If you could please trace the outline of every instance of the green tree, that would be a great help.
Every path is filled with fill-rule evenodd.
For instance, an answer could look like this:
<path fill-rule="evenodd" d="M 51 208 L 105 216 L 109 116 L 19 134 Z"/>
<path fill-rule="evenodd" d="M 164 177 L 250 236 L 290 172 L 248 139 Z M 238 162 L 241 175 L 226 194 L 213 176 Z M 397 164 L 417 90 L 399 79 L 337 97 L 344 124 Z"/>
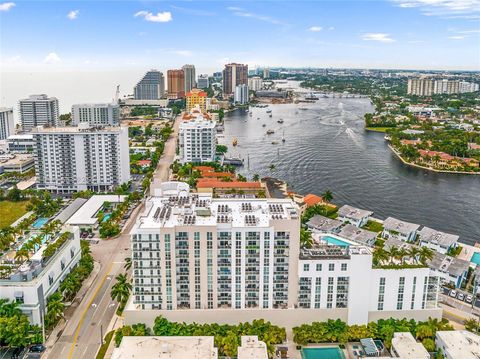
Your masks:
<path fill-rule="evenodd" d="M 126 257 L 125 259 L 125 263 L 124 266 L 125 270 L 129 270 L 132 266 L 132 259 L 130 257 Z"/>
<path fill-rule="evenodd" d="M 308 248 L 309 248 L 313 245 L 313 241 L 311 232 L 309 230 L 302 228 L 300 228 L 300 243 L 301 247 Z"/>
<path fill-rule="evenodd" d="M 333 195 L 332 191 L 328 190 L 326 190 L 321 196 L 323 200 L 327 202 L 331 202 L 333 199 Z"/>
<path fill-rule="evenodd" d="M 64 302 L 63 304 L 64 299 L 61 293 L 57 291 L 50 296 L 47 301 L 45 320 L 45 326 L 50 329 L 54 327 L 63 316 L 64 311 L 65 307 Z"/>
<path fill-rule="evenodd" d="M 120 274 L 116 276 L 116 283 L 112 286 L 111 293 L 111 298 L 116 301 L 120 303 L 126 303 L 130 294 L 130 292 L 132 288 L 132 286 L 128 279 L 126 274 Z"/>

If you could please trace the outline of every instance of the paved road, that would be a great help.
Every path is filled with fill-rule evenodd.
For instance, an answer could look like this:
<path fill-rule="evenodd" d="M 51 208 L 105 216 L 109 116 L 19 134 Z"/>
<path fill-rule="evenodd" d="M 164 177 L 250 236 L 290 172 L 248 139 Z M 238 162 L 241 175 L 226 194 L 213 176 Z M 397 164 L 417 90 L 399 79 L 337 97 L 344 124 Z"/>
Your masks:
<path fill-rule="evenodd" d="M 153 176 L 152 184 L 150 188 L 150 194 L 154 196 L 154 189 L 159 187 L 161 183 L 169 179 L 170 170 L 170 166 L 173 162 L 176 152 L 176 145 L 178 137 L 178 132 L 180 121 L 180 115 L 176 117 L 174 122 L 173 129 L 174 130 L 172 134 L 165 144 L 164 152 L 159 160 L 158 164 Z"/>
<path fill-rule="evenodd" d="M 116 275 L 124 272 L 124 259 L 130 256 L 130 243 L 128 233 L 135 221 L 136 216 L 143 207 L 143 203 L 133 212 L 122 233 L 118 238 L 106 241 L 100 241 L 96 244 L 91 245 L 92 254 L 96 261 L 100 263 L 101 268 L 97 276 L 70 320 L 66 324 L 64 331 L 53 347 L 47 349 L 44 357 L 55 359 L 81 359 L 87 359 L 94 358 L 100 345 L 102 326 L 104 336 L 106 330 L 116 311 L 117 303 L 111 300 L 110 293 Z"/>

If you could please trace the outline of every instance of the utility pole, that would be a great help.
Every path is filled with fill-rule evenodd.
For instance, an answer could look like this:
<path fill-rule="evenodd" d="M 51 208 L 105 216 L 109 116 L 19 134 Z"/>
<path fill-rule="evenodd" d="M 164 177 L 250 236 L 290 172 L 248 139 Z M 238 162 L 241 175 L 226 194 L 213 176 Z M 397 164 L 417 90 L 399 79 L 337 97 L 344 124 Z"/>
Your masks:
<path fill-rule="evenodd" d="M 100 333 L 101 337 L 100 344 L 102 345 L 104 344 L 103 339 L 103 324 L 101 324 L 100 329 Z"/>
<path fill-rule="evenodd" d="M 42 330 L 42 343 L 44 344 L 46 343 L 45 332 L 45 324 L 44 319 L 45 313 L 45 309 L 44 307 L 40 309 L 40 315 Z"/>

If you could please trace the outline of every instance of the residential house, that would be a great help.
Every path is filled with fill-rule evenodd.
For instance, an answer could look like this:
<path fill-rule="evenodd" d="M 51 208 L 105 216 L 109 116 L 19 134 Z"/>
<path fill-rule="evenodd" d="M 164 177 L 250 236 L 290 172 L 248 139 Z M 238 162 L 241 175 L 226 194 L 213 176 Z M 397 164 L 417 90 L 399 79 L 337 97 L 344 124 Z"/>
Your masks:
<path fill-rule="evenodd" d="M 423 227 L 418 233 L 418 237 L 420 242 L 420 246 L 425 246 L 440 253 L 445 254 L 451 249 L 457 247 L 457 243 L 459 236 L 435 230 L 428 227 Z"/>
<path fill-rule="evenodd" d="M 387 239 L 392 238 L 400 239 L 401 240 L 411 242 L 415 240 L 417 233 L 418 228 L 419 230 L 420 225 L 400 220 L 392 217 L 388 217 L 384 222 L 384 228 L 382 232 L 382 237 Z"/>
<path fill-rule="evenodd" d="M 476 359 L 480 358 L 480 336 L 471 332 L 464 330 L 457 330 L 453 331 L 436 331 L 435 344 L 437 348 L 441 349 L 444 359 L 455 359 L 459 358 L 466 359 Z"/>
<path fill-rule="evenodd" d="M 347 222 L 352 224 L 357 227 L 361 227 L 367 223 L 369 219 L 373 212 L 353 207 L 349 205 L 343 205 L 338 211 L 338 219 L 345 223 Z"/>
<path fill-rule="evenodd" d="M 469 261 L 464 260 L 436 252 L 433 258 L 429 261 L 428 265 L 432 272 L 433 272 L 445 283 L 452 283 L 458 288 L 460 287 L 467 276 L 470 263 Z"/>
<path fill-rule="evenodd" d="M 343 222 L 338 220 L 329 218 L 319 215 L 315 215 L 307 222 L 307 226 L 309 229 L 317 231 L 323 233 L 338 233 L 343 224 Z"/>
<path fill-rule="evenodd" d="M 377 237 L 377 233 L 359 228 L 352 224 L 348 224 L 342 227 L 338 235 L 344 238 L 366 246 L 373 247 L 375 243 Z"/>

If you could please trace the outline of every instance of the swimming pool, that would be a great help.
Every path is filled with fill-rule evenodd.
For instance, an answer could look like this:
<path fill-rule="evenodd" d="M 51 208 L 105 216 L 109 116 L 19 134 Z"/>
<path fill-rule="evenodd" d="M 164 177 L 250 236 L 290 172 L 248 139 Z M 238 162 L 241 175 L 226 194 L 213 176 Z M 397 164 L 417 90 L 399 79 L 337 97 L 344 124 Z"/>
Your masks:
<path fill-rule="evenodd" d="M 474 263 L 475 264 L 480 265 L 480 252 L 476 252 L 476 254 L 475 252 L 471 258 L 470 262 Z"/>
<path fill-rule="evenodd" d="M 330 244 L 340 246 L 347 247 L 351 245 L 351 243 L 334 237 L 330 236 L 327 235 L 320 238 Z"/>
<path fill-rule="evenodd" d="M 107 216 L 106 214 L 102 220 L 102 223 L 107 221 L 111 218 L 111 214 L 107 214 Z"/>
<path fill-rule="evenodd" d="M 43 225 L 47 223 L 49 219 L 41 217 L 42 218 L 38 218 L 32 225 L 32 228 L 37 229 L 41 228 Z"/>
<path fill-rule="evenodd" d="M 301 353 L 302 359 L 346 359 L 342 351 L 339 347 L 325 347 L 323 348 L 302 348 Z"/>

